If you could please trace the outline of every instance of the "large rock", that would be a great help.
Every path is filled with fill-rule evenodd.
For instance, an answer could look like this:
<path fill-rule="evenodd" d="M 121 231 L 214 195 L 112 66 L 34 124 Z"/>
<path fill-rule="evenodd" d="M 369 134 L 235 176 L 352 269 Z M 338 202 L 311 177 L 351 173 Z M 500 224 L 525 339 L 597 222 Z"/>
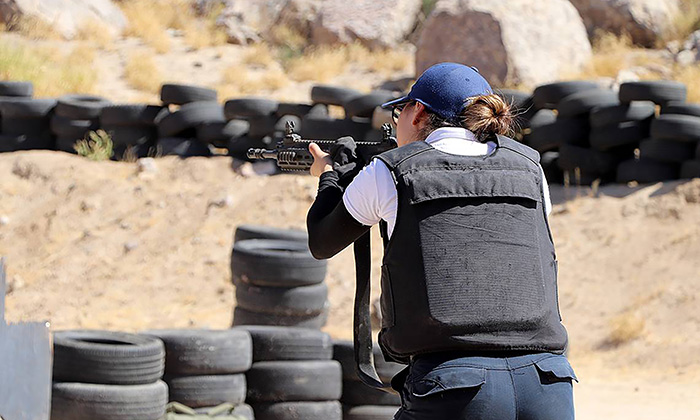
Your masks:
<path fill-rule="evenodd" d="M 11 25 L 19 19 L 28 18 L 34 18 L 52 25 L 54 29 L 64 37 L 69 39 L 75 36 L 79 29 L 88 21 L 99 20 L 103 27 L 115 35 L 121 32 L 127 24 L 127 20 L 119 8 L 110 0 L 0 0 L 0 19 L 7 24 Z"/>
<path fill-rule="evenodd" d="M 629 34 L 635 43 L 651 47 L 665 31 L 679 12 L 679 5 L 678 0 L 571 0 L 572 4 L 579 10 L 590 35 L 594 35 L 595 30 L 601 30 L 621 34 Z"/>
<path fill-rule="evenodd" d="M 482 0 L 440 0 L 425 23 L 417 44 L 416 59 L 416 70 L 418 74 L 437 62 L 452 61 L 476 66 L 492 85 L 515 84 L 521 83 L 533 85 L 554 81 L 564 74 L 579 71 L 592 57 L 591 45 L 581 18 L 572 4 L 565 0 L 512 0 L 504 1 Z"/>
<path fill-rule="evenodd" d="M 347 43 L 358 41 L 370 47 L 391 47 L 404 40 L 412 31 L 415 27 L 422 4 L 422 0 L 358 0 L 351 2 L 344 0 L 323 0 L 318 18 L 313 24 L 312 35 L 312 41 L 316 44 L 324 44 Z"/>

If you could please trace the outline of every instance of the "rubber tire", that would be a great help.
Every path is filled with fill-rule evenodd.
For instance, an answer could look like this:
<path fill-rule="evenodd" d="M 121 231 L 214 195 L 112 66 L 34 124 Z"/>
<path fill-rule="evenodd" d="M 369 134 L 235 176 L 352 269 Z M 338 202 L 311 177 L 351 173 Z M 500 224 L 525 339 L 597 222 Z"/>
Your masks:
<path fill-rule="evenodd" d="M 695 160 L 690 160 L 685 162 L 681 165 L 680 174 L 680 178 L 683 179 L 700 178 L 700 158 Z"/>
<path fill-rule="evenodd" d="M 253 362 L 266 361 L 299 360 L 331 360 L 333 355 L 333 345 L 330 336 L 326 333 L 312 329 L 274 326 L 259 326 L 252 325 L 239 327 L 249 332 L 252 338 L 253 348 Z"/>
<path fill-rule="evenodd" d="M 271 99 L 261 98 L 244 98 L 228 100 L 224 105 L 224 114 L 227 120 L 242 118 L 266 117 L 274 115 L 278 111 L 279 103 L 276 101 Z"/>
<path fill-rule="evenodd" d="M 700 159 L 700 142 L 698 142 L 696 150 L 695 155 L 696 158 Z"/>
<path fill-rule="evenodd" d="M 194 102 L 205 101 L 217 101 L 218 96 L 215 90 L 199 86 L 176 84 L 164 84 L 161 88 L 160 97 L 162 102 L 166 105 L 183 105 Z"/>
<path fill-rule="evenodd" d="M 38 136 L 40 137 L 21 135 L 0 135 L 0 153 L 5 152 L 11 152 L 25 150 L 52 150 L 55 146 L 55 140 L 50 136 Z"/>
<path fill-rule="evenodd" d="M 154 127 L 140 126 L 103 126 L 102 129 L 110 135 L 114 146 L 140 145 L 154 142 L 157 138 L 157 134 Z"/>
<path fill-rule="evenodd" d="M 302 125 L 302 120 L 300 117 L 293 115 L 284 115 L 280 117 L 279 116 L 277 121 L 274 126 L 274 132 L 278 134 L 283 137 L 286 131 L 286 126 L 287 122 L 291 122 L 293 124 L 293 128 L 294 132 L 300 132 Z"/>
<path fill-rule="evenodd" d="M 230 403 L 235 405 L 243 403 L 246 397 L 246 378 L 244 374 L 240 374 L 224 375 L 220 374 L 218 375 L 186 376 L 178 377 L 170 377 L 166 379 L 169 389 L 169 400 L 178 402 L 192 408 L 209 407 L 225 403 Z"/>
<path fill-rule="evenodd" d="M 651 137 L 660 140 L 671 140 L 691 142 L 694 143 L 700 141 L 700 117 L 685 115 L 680 115 L 664 114 L 655 119 L 651 123 Z"/>
<path fill-rule="evenodd" d="M 291 287 L 311 285 L 321 283 L 325 278 L 327 270 L 327 260 L 317 260 L 311 255 L 307 244 L 295 241 L 252 239 L 234 243 L 231 260 L 231 267 L 234 281 L 243 281 L 253 285 L 277 287 Z"/>
<path fill-rule="evenodd" d="M 539 126 L 533 129 L 528 138 L 528 144 L 537 151 L 541 153 L 558 149 L 563 144 L 585 145 L 588 139 L 589 125 L 587 118 L 558 118 L 555 122 L 551 124 Z"/>
<path fill-rule="evenodd" d="M 595 89 L 599 89 L 599 85 L 593 82 L 587 81 L 569 81 L 565 82 L 560 82 L 542 85 L 535 89 L 533 95 L 533 101 L 537 109 L 556 109 L 560 101 L 570 95 L 582 91 Z"/>
<path fill-rule="evenodd" d="M 688 103 L 671 101 L 666 103 L 661 106 L 661 115 L 667 114 L 686 115 L 700 117 L 700 104 L 694 103 Z"/>
<path fill-rule="evenodd" d="M 400 406 L 364 405 L 356 406 L 349 409 L 344 417 L 344 420 L 392 420 L 397 411 L 400 409 Z"/>
<path fill-rule="evenodd" d="M 168 387 L 163 381 L 157 381 L 152 383 L 140 385 L 115 385 L 72 383 L 53 383 L 52 389 L 51 410 L 50 419 L 55 420 L 131 420 L 135 419 L 144 420 L 158 420 L 164 417 L 168 396 Z"/>
<path fill-rule="evenodd" d="M 113 153 L 112 160 L 118 161 L 131 160 L 134 158 L 155 157 L 157 149 L 156 142 L 151 140 L 147 142 L 139 144 L 123 145 L 115 145 Z"/>
<path fill-rule="evenodd" d="M 246 136 L 250 128 L 250 122 L 243 120 L 232 120 L 227 122 L 219 122 L 203 124 L 196 128 L 197 138 L 201 141 L 210 143 L 227 142 L 232 138 Z"/>
<path fill-rule="evenodd" d="M 103 109 L 107 106 L 111 105 L 110 101 L 102 97 L 91 95 L 66 95 L 59 97 L 55 109 L 55 114 L 68 119 L 81 120 L 99 119 Z"/>
<path fill-rule="evenodd" d="M 591 128 L 599 128 L 630 121 L 641 121 L 650 119 L 654 117 L 656 109 L 656 105 L 652 102 L 646 101 L 637 101 L 626 104 L 599 107 L 591 111 L 590 118 Z"/>
<path fill-rule="evenodd" d="M 262 138 L 266 136 L 272 136 L 276 129 L 276 125 L 279 118 L 273 114 L 266 116 L 252 117 L 248 119 L 250 125 L 249 130 L 247 136 L 251 138 Z"/>
<path fill-rule="evenodd" d="M 51 137 L 50 119 L 43 117 L 37 118 L 2 118 L 2 130 L 3 134 L 16 135 L 25 135 L 35 137 Z"/>
<path fill-rule="evenodd" d="M 344 404 L 351 406 L 368 405 L 394 406 L 401 405 L 401 399 L 399 395 L 389 393 L 369 386 L 358 380 L 343 380 L 343 392 L 340 401 Z"/>
<path fill-rule="evenodd" d="M 651 160 L 639 160 L 631 159 L 620 163 L 617 169 L 616 181 L 619 183 L 625 183 L 635 181 L 642 183 L 653 183 L 678 179 L 679 175 L 679 169 L 678 165 L 671 165 Z"/>
<path fill-rule="evenodd" d="M 88 132 L 99 129 L 99 124 L 98 120 L 75 120 L 57 115 L 53 115 L 50 121 L 50 131 L 59 137 L 79 139 L 83 139 Z"/>
<path fill-rule="evenodd" d="M 143 332 L 144 335 L 155 337 L 163 341 L 166 355 L 166 375 L 171 376 L 233 374 L 247 371 L 252 364 L 253 352 L 253 346 L 250 334 L 245 329 L 233 328 L 224 330 L 201 330 L 197 329 L 189 330 L 168 329 L 164 330 L 151 330 Z"/>
<path fill-rule="evenodd" d="M 314 329 L 320 329 L 327 323 L 328 311 L 326 307 L 321 314 L 306 316 L 290 316 L 274 315 L 246 310 L 237 306 L 234 310 L 232 326 L 236 327 L 253 325 L 258 326 L 283 326 Z"/>
<path fill-rule="evenodd" d="M 227 142 L 227 148 L 229 152 L 229 156 L 243 160 L 248 160 L 247 155 L 248 148 L 268 148 L 271 146 L 272 138 L 268 137 L 261 139 L 255 139 L 245 136 L 242 137 L 232 138 Z"/>
<path fill-rule="evenodd" d="M 572 145 L 562 145 L 559 150 L 559 158 L 557 162 L 558 167 L 564 171 L 572 171 L 578 168 L 582 171 L 594 174 L 607 174 L 614 173 L 619 162 L 619 158 L 614 154 Z"/>
<path fill-rule="evenodd" d="M 541 109 L 536 112 L 529 121 L 529 125 L 531 129 L 535 129 L 542 126 L 547 125 L 554 124 L 557 119 L 557 115 L 555 111 L 548 109 Z"/>
<path fill-rule="evenodd" d="M 250 311 L 275 315 L 290 316 L 308 316 L 320 314 L 327 307 L 328 287 L 324 282 L 314 285 L 287 288 L 281 287 L 264 287 L 251 285 L 241 282 L 236 285 L 235 293 L 237 306 Z"/>
<path fill-rule="evenodd" d="M 361 122 L 350 120 L 330 119 L 326 118 L 308 117 L 302 119 L 302 125 L 300 134 L 304 139 L 327 140 L 333 140 L 345 136 L 351 136 L 357 141 L 364 141 L 369 133 L 372 129 L 372 124 L 367 122 Z"/>
<path fill-rule="evenodd" d="M 9 98 L 0 101 L 0 115 L 4 118 L 18 118 L 22 119 L 27 118 L 45 118 L 53 111 L 56 106 L 57 102 L 55 99 L 36 99 L 30 98 L 18 97 L 16 98 Z"/>
<path fill-rule="evenodd" d="M 294 229 L 286 229 L 268 226 L 244 224 L 237 227 L 234 236 L 234 243 L 242 240 L 255 239 L 261 239 L 284 240 L 297 241 L 307 243 L 308 241 L 308 236 L 306 230 Z"/>
<path fill-rule="evenodd" d="M 104 107 L 100 118 L 100 122 L 102 126 L 123 126 L 127 127 L 136 126 L 155 126 L 155 121 L 164 117 L 169 112 L 166 108 L 162 106 L 139 104 L 124 104 L 120 105 L 112 105 Z"/>
<path fill-rule="evenodd" d="M 621 103 L 628 103 L 632 101 L 651 101 L 657 104 L 663 104 L 670 101 L 676 101 L 685 102 L 687 95 L 687 87 L 682 83 L 674 81 L 668 81 L 660 80 L 658 81 L 644 81 L 621 83 L 619 91 L 619 98 Z"/>
<path fill-rule="evenodd" d="M 374 91 L 374 92 L 354 98 L 346 102 L 343 106 L 347 118 L 354 117 L 371 118 L 375 108 L 396 98 L 396 96 L 393 92 L 387 91 Z"/>
<path fill-rule="evenodd" d="M 24 81 L 0 81 L 0 96 L 13 97 L 33 97 L 33 86 L 32 82 Z"/>
<path fill-rule="evenodd" d="M 177 111 L 166 115 L 157 121 L 158 131 L 160 137 L 176 137 L 182 134 L 189 129 L 194 129 L 199 125 L 210 123 L 225 121 L 222 108 L 217 102 L 193 102 L 184 105 Z"/>
<path fill-rule="evenodd" d="M 523 112 L 529 110 L 534 104 L 533 98 L 532 94 L 512 89 L 501 89 L 494 92 L 500 96 L 504 99 L 506 103 L 510 105 L 512 110 L 517 111 Z"/>
<path fill-rule="evenodd" d="M 182 158 L 191 157 L 207 157 L 211 156 L 211 152 L 207 145 L 194 139 L 174 138 L 160 138 L 157 142 L 157 148 L 161 156 L 178 156 Z"/>
<path fill-rule="evenodd" d="M 55 143 L 55 148 L 56 150 L 72 154 L 78 154 L 74 147 L 75 143 L 76 143 L 77 139 L 70 137 L 60 136 L 56 136 Z"/>
<path fill-rule="evenodd" d="M 74 382 L 122 385 L 129 385 L 153 383 L 163 376 L 165 364 L 165 349 L 163 343 L 157 338 L 133 334 L 104 331 L 70 330 L 54 332 L 54 353 L 53 376 L 54 382 Z"/>
<path fill-rule="evenodd" d="M 251 403 L 268 402 L 303 401 L 328 401 L 339 400 L 342 394 L 341 369 L 339 363 L 333 360 L 323 361 L 267 361 L 255 363 L 247 374 L 248 385 L 247 402 Z"/>
<path fill-rule="evenodd" d="M 648 139 L 640 142 L 640 158 L 653 160 L 661 162 L 674 163 L 679 164 L 685 161 L 693 159 L 695 155 L 695 145 L 687 142 L 679 142 L 671 140 L 664 140 Z"/>
<path fill-rule="evenodd" d="M 354 346 L 352 341 L 342 340 L 335 340 L 333 343 L 333 359 L 338 361 L 341 365 L 343 372 L 343 380 L 360 381 L 356 371 L 356 364 L 354 356 Z M 373 343 L 373 352 L 375 367 L 379 377 L 384 383 L 389 383 L 394 376 L 407 366 L 399 363 L 386 361 L 382 352 L 377 343 Z"/>
<path fill-rule="evenodd" d="M 250 405 L 246 404 L 239 404 L 234 407 L 230 414 L 236 416 L 242 417 L 243 420 L 255 420 L 255 417 L 253 409 Z M 199 408 L 194 408 L 194 411 L 199 414 L 206 414 L 212 409 L 217 407 L 201 407 Z"/>
<path fill-rule="evenodd" d="M 285 115 L 293 115 L 302 118 L 310 113 L 315 108 L 319 113 L 321 109 L 325 109 L 325 114 L 321 114 L 320 116 L 328 116 L 327 107 L 317 108 L 312 104 L 283 103 L 279 103 L 276 113 L 277 117 L 281 117 Z"/>
<path fill-rule="evenodd" d="M 641 141 L 649 137 L 649 124 L 645 121 L 631 121 L 601 128 L 591 131 L 590 136 L 590 144 L 595 150 L 606 151 L 622 147 L 637 147 Z"/>
<path fill-rule="evenodd" d="M 363 95 L 362 93 L 353 89 L 326 85 L 314 85 L 311 90 L 311 99 L 314 104 L 318 104 L 342 106 L 349 101 Z"/>
<path fill-rule="evenodd" d="M 343 420 L 342 407 L 338 401 L 325 401 L 321 402 L 285 402 L 262 404 L 255 404 L 253 408 L 255 415 L 255 420 Z"/>
<path fill-rule="evenodd" d="M 594 90 L 588 90 L 575 93 L 566 97 L 560 101 L 557 107 L 559 117 L 569 117 L 588 116 L 593 109 L 597 107 L 602 107 L 619 105 L 619 100 L 616 92 L 611 90 L 598 89 Z"/>

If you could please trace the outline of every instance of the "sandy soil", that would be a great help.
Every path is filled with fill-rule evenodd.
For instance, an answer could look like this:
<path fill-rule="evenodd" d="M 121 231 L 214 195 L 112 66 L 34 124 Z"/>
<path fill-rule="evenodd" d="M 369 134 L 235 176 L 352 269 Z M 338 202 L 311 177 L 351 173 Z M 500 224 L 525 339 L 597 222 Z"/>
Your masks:
<path fill-rule="evenodd" d="M 305 214 L 315 195 L 316 179 L 303 175 L 258 176 L 246 177 L 233 170 L 230 158 L 157 159 L 157 173 L 139 172 L 135 163 L 95 162 L 57 152 L 35 151 L 0 155 L 0 254 L 6 256 L 10 289 L 7 299 L 7 317 L 9 321 L 50 320 L 53 329 L 96 328 L 136 331 L 147 328 L 182 327 L 228 328 L 234 304 L 229 265 L 233 231 L 238 224 L 247 223 L 303 228 Z M 560 265 L 560 298 L 563 317 L 571 336 L 570 357 L 581 381 L 575 391 L 580 418 L 691 418 L 700 411 L 696 397 L 700 388 L 699 330 L 700 257 L 700 179 L 641 187 L 611 186 L 598 189 L 552 187 L 555 206 L 551 219 Z M 336 337 L 350 338 L 354 273 L 351 250 L 346 250 L 328 262 L 331 310 L 327 331 Z M 380 242 L 374 234 L 374 292 L 378 292 Z"/>

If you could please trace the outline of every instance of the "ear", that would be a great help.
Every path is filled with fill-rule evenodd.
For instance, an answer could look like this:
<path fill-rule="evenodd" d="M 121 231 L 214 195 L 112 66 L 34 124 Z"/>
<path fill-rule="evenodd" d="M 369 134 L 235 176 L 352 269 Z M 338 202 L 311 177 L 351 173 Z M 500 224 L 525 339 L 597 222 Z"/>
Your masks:
<path fill-rule="evenodd" d="M 412 123 L 413 126 L 419 126 L 426 117 L 427 115 L 426 108 L 423 104 L 419 102 L 415 102 Z"/>

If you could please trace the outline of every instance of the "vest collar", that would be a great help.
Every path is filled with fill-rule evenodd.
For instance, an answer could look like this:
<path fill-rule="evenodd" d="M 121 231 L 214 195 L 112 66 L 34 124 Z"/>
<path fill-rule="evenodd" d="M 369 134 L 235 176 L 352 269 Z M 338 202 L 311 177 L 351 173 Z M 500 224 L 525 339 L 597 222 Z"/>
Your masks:
<path fill-rule="evenodd" d="M 430 133 L 424 142 L 430 144 L 437 141 L 449 138 L 470 141 L 479 142 L 475 134 L 467 129 L 459 127 L 441 127 Z M 500 136 L 496 135 L 488 141 L 496 142 L 496 148 L 501 147 L 501 141 Z"/>

